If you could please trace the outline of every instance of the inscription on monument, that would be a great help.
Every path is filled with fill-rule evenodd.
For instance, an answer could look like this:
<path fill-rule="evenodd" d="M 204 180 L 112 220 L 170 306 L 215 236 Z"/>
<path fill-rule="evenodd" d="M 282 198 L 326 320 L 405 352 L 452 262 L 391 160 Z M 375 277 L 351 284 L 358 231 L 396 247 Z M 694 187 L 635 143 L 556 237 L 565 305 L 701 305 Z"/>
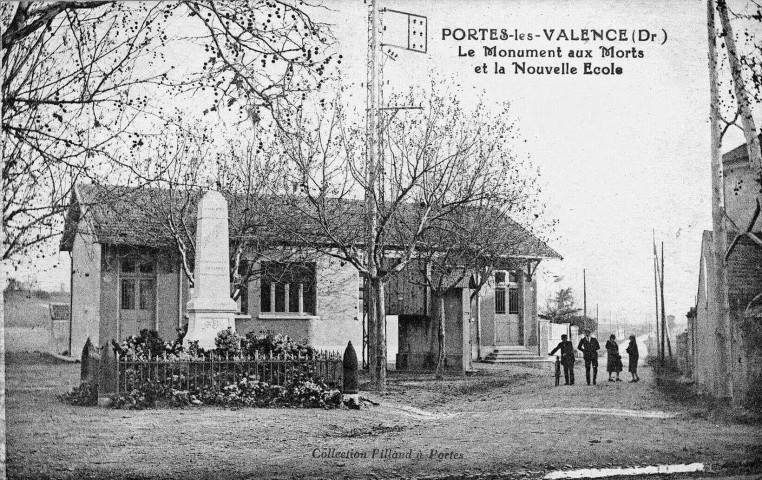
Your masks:
<path fill-rule="evenodd" d="M 211 319 L 204 319 L 200 322 L 200 330 L 206 332 L 212 330 L 216 336 L 217 332 L 224 329 L 228 327 L 228 323 L 226 318 L 215 318 Z"/>
<path fill-rule="evenodd" d="M 221 275 L 228 275 L 228 269 L 226 265 L 220 265 L 216 263 L 210 262 L 199 262 L 198 265 L 198 270 L 200 274 Z"/>

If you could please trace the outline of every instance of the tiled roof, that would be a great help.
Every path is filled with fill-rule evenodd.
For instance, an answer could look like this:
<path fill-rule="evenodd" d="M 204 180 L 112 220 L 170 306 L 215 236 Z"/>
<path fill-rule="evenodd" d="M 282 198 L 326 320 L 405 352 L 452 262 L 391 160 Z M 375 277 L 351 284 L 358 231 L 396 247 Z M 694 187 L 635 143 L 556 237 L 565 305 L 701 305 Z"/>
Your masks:
<path fill-rule="evenodd" d="M 173 239 L 169 231 L 163 226 L 157 208 L 173 205 L 180 206 L 179 200 L 171 197 L 169 191 L 158 189 L 134 189 L 122 187 L 87 185 L 78 185 L 68 213 L 61 243 L 61 250 L 71 250 L 77 230 L 80 217 L 84 216 L 97 242 L 103 244 L 160 247 L 171 245 Z M 195 211 L 197 198 L 191 196 L 194 204 L 190 206 L 192 213 L 187 216 L 195 225 Z"/>
<path fill-rule="evenodd" d="M 182 192 L 151 188 L 136 189 L 110 186 L 78 185 L 76 196 L 68 213 L 61 249 L 71 251 L 79 219 L 83 214 L 98 243 L 161 248 L 173 245 L 173 236 L 162 219 L 168 218 L 168 212 L 182 212 L 190 235 L 194 235 L 197 208 L 200 192 Z M 365 242 L 364 202 L 357 200 L 325 199 L 321 209 L 333 220 L 328 232 L 314 215 L 315 210 L 304 197 L 259 197 L 227 196 L 229 208 L 230 236 L 247 236 L 261 246 L 286 245 L 316 245 L 333 246 L 339 244 L 361 246 Z M 502 255 L 537 258 L 562 258 L 552 248 L 505 215 L 493 212 L 491 234 L 504 236 L 511 248 Z M 388 245 L 404 245 L 411 225 L 415 225 L 422 211 L 420 206 L 405 203 L 391 223 Z M 448 244 L 448 223 L 457 222 L 466 226 L 475 221 L 472 214 L 448 215 L 427 231 L 425 238 L 427 244 L 435 248 Z"/>

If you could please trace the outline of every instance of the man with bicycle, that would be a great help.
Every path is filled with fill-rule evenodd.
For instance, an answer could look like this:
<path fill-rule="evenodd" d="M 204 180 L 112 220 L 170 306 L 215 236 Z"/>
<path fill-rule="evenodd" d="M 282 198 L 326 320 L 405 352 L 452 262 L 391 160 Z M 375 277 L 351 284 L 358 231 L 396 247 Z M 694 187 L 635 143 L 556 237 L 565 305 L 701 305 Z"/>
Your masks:
<path fill-rule="evenodd" d="M 556 351 L 561 350 L 561 364 L 564 370 L 565 385 L 574 385 L 574 362 L 575 364 L 574 348 L 572 342 L 567 340 L 568 336 L 564 333 L 561 337 L 561 341 L 548 355 L 552 356 Z"/>

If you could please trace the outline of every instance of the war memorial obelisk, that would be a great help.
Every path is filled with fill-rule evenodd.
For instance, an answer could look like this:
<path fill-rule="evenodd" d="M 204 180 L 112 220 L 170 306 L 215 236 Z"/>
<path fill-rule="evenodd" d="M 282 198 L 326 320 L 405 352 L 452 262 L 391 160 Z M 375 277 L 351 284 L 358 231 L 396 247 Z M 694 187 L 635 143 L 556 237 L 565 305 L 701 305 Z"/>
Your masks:
<path fill-rule="evenodd" d="M 234 332 L 237 306 L 230 296 L 228 212 L 227 201 L 219 191 L 209 190 L 199 202 L 197 213 L 196 244 L 194 274 L 194 287 L 187 305 L 187 312 L 189 316 L 188 330 L 184 340 L 185 348 L 192 341 L 198 341 L 199 347 L 207 350 L 215 348 L 214 340 L 218 332 L 230 327 Z"/>

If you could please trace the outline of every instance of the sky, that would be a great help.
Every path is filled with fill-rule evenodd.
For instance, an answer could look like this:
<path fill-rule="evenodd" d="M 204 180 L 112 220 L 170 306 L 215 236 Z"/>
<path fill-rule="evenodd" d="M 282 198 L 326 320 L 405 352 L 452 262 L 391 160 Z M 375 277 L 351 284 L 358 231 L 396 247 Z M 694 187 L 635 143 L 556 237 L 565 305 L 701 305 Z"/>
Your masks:
<path fill-rule="evenodd" d="M 474 102 L 480 94 L 494 103 L 509 101 L 525 143 L 517 147 L 540 171 L 541 195 L 547 206 L 545 216 L 559 220 L 548 243 L 565 258 L 543 262 L 538 289 L 540 306 L 556 290 L 571 286 L 581 306 L 584 268 L 586 273 L 588 314 L 594 317 L 597 304 L 601 320 L 641 323 L 654 319 L 653 236 L 665 246 L 665 310 L 681 319 L 695 302 L 702 231 L 711 228 L 711 189 L 708 109 L 709 93 L 705 1 L 662 2 L 658 1 L 609 2 L 533 1 L 492 2 L 416 1 L 382 1 L 379 6 L 427 17 L 428 45 L 427 54 L 396 49 L 396 61 L 384 61 L 384 94 L 429 83 L 432 75 L 461 86 L 461 100 Z M 524 59 L 528 64 L 556 66 L 564 62 L 580 67 L 586 62 L 607 67 L 612 62 L 623 69 L 622 75 L 516 75 L 509 67 L 514 58 L 484 58 L 484 46 L 502 49 L 563 49 L 592 49 L 593 59 L 544 58 Z M 344 78 L 364 82 L 367 46 L 366 10 L 356 2 L 335 2 L 330 17 L 343 58 Z M 588 29 L 625 29 L 629 41 L 543 41 L 545 31 L 565 31 Z M 511 34 L 534 34 L 534 40 L 455 40 L 444 29 L 504 29 Z M 385 43 L 397 43 L 408 17 L 389 11 L 383 15 L 388 34 Z M 641 50 L 644 58 L 601 58 L 600 46 Z M 645 29 L 658 34 L 655 42 L 632 43 L 632 31 Z M 495 60 L 506 67 L 507 74 L 475 73 L 475 68 L 486 61 L 491 71 Z M 742 143 L 744 137 L 733 132 L 726 138 L 725 151 Z M 474 49 L 474 58 L 458 55 Z"/>
<path fill-rule="evenodd" d="M 434 77 L 454 87 L 452 91 L 467 105 L 481 96 L 489 103 L 510 102 L 523 142 L 516 145 L 516 152 L 527 157 L 539 170 L 546 218 L 559 221 L 549 236 L 549 244 L 565 258 L 542 262 L 538 284 L 540 306 L 556 290 L 571 286 L 581 306 L 583 268 L 586 272 L 588 315 L 593 316 L 598 305 L 601 320 L 640 323 L 654 320 L 653 237 L 664 243 L 666 312 L 681 319 L 695 302 L 702 231 L 711 228 L 706 9 L 704 1 L 601 1 L 591 2 L 547 1 L 477 2 L 392 0 L 381 2 L 379 6 L 427 17 L 428 46 L 426 54 L 395 48 L 396 61 L 384 61 L 384 95 L 416 85 L 426 86 Z M 366 75 L 367 35 L 367 5 L 358 1 L 326 1 L 327 8 L 315 11 L 315 18 L 331 24 L 336 39 L 335 50 L 342 55 L 341 80 L 356 89 L 361 99 Z M 614 65 L 622 69 L 622 75 L 523 75 L 514 73 L 510 63 L 520 59 L 533 66 L 559 66 L 566 62 L 582 71 L 585 61 L 597 66 Z M 569 37 L 583 29 L 626 30 L 627 41 L 544 41 L 545 32 L 561 33 L 562 28 Z M 445 29 L 505 29 L 510 34 L 533 34 L 533 40 L 454 40 L 453 35 L 443 38 Z M 484 46 L 502 49 L 561 49 L 565 58 L 483 58 Z M 56 267 L 44 266 L 45 275 L 20 272 L 16 276 L 36 277 L 44 288 L 57 288 L 68 281 L 69 269 L 65 253 Z M 405 42 L 407 16 L 387 11 L 384 15 L 387 43 Z M 642 58 L 601 58 L 601 47 L 642 51 Z M 641 29 L 657 34 L 654 42 L 635 43 L 630 38 Z M 591 50 L 592 59 L 566 59 L 568 49 Z M 744 140 L 740 133 L 730 132 L 723 149 L 730 150 Z M 507 74 L 491 74 L 495 60 L 505 67 Z M 477 73 L 475 69 L 486 61 L 489 73 Z M 473 50 L 474 57 L 458 55 Z"/>

